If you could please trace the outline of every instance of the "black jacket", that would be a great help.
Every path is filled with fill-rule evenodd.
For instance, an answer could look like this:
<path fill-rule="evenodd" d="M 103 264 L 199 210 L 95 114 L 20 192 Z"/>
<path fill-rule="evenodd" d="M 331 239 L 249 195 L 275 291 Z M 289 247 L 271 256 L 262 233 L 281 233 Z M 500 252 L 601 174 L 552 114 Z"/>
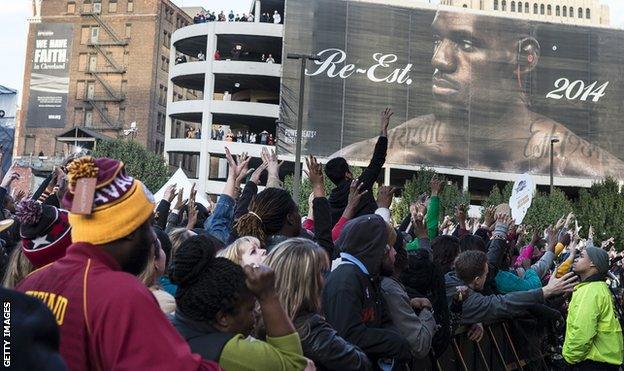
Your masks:
<path fill-rule="evenodd" d="M 377 208 L 377 203 L 373 196 L 372 187 L 379 177 L 386 158 L 388 142 L 388 137 L 380 136 L 377 141 L 372 158 L 368 166 L 363 172 L 358 179 L 364 184 L 361 190 L 370 190 L 362 198 L 356 210 L 355 217 L 368 214 L 373 214 Z M 333 189 L 328 198 L 331 209 L 332 226 L 336 224 L 340 218 L 347 204 L 351 181 L 347 179 L 345 179 Z"/>
<path fill-rule="evenodd" d="M 229 340 L 230 340 L 236 335 L 231 333 L 221 333 L 208 324 L 194 321 L 184 316 L 178 310 L 175 314 L 169 315 L 169 319 L 172 324 L 189 345 L 192 352 L 200 355 L 205 359 L 218 362 L 223 349 Z"/>
<path fill-rule="evenodd" d="M 379 215 L 365 215 L 348 221 L 337 243 L 341 251 L 353 255 L 365 266 L 369 273 L 365 274 L 358 266 L 348 263 L 340 264 L 328 277 L 323 293 L 322 304 L 327 320 L 342 337 L 362 349 L 373 362 L 383 358 L 393 358 L 401 360 L 408 360 L 412 357 L 409 343 L 395 331 L 387 328 L 391 323 L 385 313 L 385 306 L 380 288 L 379 270 L 385 252 L 388 234 L 385 221 Z"/>
<path fill-rule="evenodd" d="M 364 352 L 338 335 L 337 333 L 321 315 L 308 313 L 299 316 L 294 319 L 294 323 L 300 337 L 303 351 L 305 356 L 313 361 L 318 370 L 339 370 L 343 371 L 356 370 L 373 370 L 372 364 Z"/>

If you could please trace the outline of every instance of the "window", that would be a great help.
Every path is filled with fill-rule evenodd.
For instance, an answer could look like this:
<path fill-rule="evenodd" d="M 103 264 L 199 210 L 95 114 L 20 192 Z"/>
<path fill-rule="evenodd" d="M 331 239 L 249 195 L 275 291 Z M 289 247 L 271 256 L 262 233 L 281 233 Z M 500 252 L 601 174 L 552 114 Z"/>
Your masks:
<path fill-rule="evenodd" d="M 533 12 L 534 14 L 538 14 L 538 5 L 536 2 L 533 7 Z"/>
<path fill-rule="evenodd" d="M 79 61 L 78 70 L 81 71 L 86 71 L 87 63 L 87 54 L 85 53 L 80 53 L 79 56 Z"/>
<path fill-rule="evenodd" d="M 515 12 L 516 10 L 516 5 L 515 1 L 512 1 L 511 4 L 511 12 Z"/>
<path fill-rule="evenodd" d="M 87 85 L 87 99 L 93 99 L 95 95 L 95 82 L 93 81 L 88 81 L 86 87 Z"/>
<path fill-rule="evenodd" d="M 493 10 L 494 8 L 494 10 L 498 10 L 498 0 L 494 0 Z"/>
<path fill-rule="evenodd" d="M 88 71 L 96 71 L 97 69 L 97 54 L 92 54 L 89 56 L 89 60 Z"/>
<path fill-rule="evenodd" d="M 545 6 L 546 5 L 542 4 L 540 6 L 540 14 L 543 15 L 545 14 Z"/>
<path fill-rule="evenodd" d="M 83 45 L 88 43 L 89 42 L 90 34 L 90 26 L 82 26 L 81 31 L 81 44 Z"/>
<path fill-rule="evenodd" d="M 590 8 L 586 8 L 586 12 L 585 13 L 586 19 L 590 19 L 591 18 L 590 13 Z"/>
<path fill-rule="evenodd" d="M 93 113 L 91 109 L 87 109 L 86 111 L 85 109 L 84 119 L 84 123 L 85 127 L 92 127 L 93 125 Z"/>
<path fill-rule="evenodd" d="M 55 156 L 62 156 L 64 152 L 64 143 L 57 140 L 55 142 Z"/>
<path fill-rule="evenodd" d="M 171 35 L 167 31 L 163 31 L 163 46 L 166 46 L 164 47 L 168 48 L 170 47 Z"/>
<path fill-rule="evenodd" d="M 518 2 L 517 12 L 521 13 L 522 11 L 522 2 Z"/>
<path fill-rule="evenodd" d="M 502 11 L 506 11 L 507 5 L 506 0 L 502 0 Z"/>
<path fill-rule="evenodd" d="M 549 3 L 549 5 L 547 5 L 547 15 L 550 16 L 552 15 L 552 7 Z"/>
<path fill-rule="evenodd" d="M 117 0 L 109 0 L 109 13 L 113 13 L 117 12 Z"/>
<path fill-rule="evenodd" d="M 99 34 L 99 28 L 98 26 L 95 26 L 91 27 L 91 35 L 90 42 L 92 43 L 96 43 L 98 42 Z"/>
<path fill-rule="evenodd" d="M 559 5 L 557 5 L 556 8 L 556 14 L 554 14 L 558 17 L 561 16 L 561 10 Z"/>
<path fill-rule="evenodd" d="M 72 1 L 67 3 L 67 13 L 70 14 L 74 14 L 76 9 L 76 5 L 75 2 Z"/>
<path fill-rule="evenodd" d="M 563 6 L 563 10 L 562 8 L 563 12 L 563 17 L 567 17 L 567 6 Z"/>
<path fill-rule="evenodd" d="M 120 106 L 119 111 L 118 121 L 120 124 L 124 122 L 125 114 L 125 107 L 121 107 Z"/>
<path fill-rule="evenodd" d="M 130 38 L 132 25 L 130 23 L 126 23 L 125 28 L 125 36 L 126 38 Z"/>
<path fill-rule="evenodd" d="M 82 99 L 84 98 L 85 90 L 85 81 L 83 80 L 78 80 L 76 83 L 76 99 Z"/>
<path fill-rule="evenodd" d="M 582 20 L 583 16 L 583 9 L 579 7 L 578 10 L 578 18 L 581 18 Z"/>
<path fill-rule="evenodd" d="M 134 9 L 133 2 L 132 0 L 128 0 L 127 7 L 127 12 L 133 12 Z"/>
<path fill-rule="evenodd" d="M 524 3 L 524 11 L 525 13 L 529 13 L 529 3 L 528 1 Z"/>
<path fill-rule="evenodd" d="M 463 8 L 467 8 L 467 5 L 465 4 L 464 3 Z"/>
<path fill-rule="evenodd" d="M 24 155 L 32 155 L 35 151 L 35 137 L 33 136 L 31 137 L 26 137 L 25 140 L 24 151 Z"/>
<path fill-rule="evenodd" d="M 121 91 L 123 94 L 127 93 L 127 80 L 122 80 L 121 83 Z"/>
<path fill-rule="evenodd" d="M 164 56 L 161 56 L 161 69 L 166 72 L 168 72 L 169 68 L 169 59 Z"/>
<path fill-rule="evenodd" d="M 574 17 L 574 9 L 573 7 L 569 7 L 568 9 L 569 11 L 568 16 L 570 17 Z"/>

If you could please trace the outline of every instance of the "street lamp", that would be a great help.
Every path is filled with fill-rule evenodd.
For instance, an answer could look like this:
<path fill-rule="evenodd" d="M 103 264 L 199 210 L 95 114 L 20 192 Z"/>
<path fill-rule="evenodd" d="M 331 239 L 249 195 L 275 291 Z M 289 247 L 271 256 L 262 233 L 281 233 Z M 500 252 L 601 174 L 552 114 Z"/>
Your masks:
<path fill-rule="evenodd" d="M 554 189 L 554 144 L 559 142 L 560 140 L 557 138 L 551 138 L 550 143 L 550 193 L 552 196 Z"/>
<path fill-rule="evenodd" d="M 301 60 L 300 79 L 299 93 L 297 126 L 295 158 L 294 180 L 292 196 L 296 204 L 298 205 L 301 182 L 301 152 L 302 132 L 303 110 L 305 87 L 305 72 L 307 61 L 310 60 L 319 61 L 320 57 L 317 55 L 289 53 L 287 55 L 287 59 L 297 59 Z"/>

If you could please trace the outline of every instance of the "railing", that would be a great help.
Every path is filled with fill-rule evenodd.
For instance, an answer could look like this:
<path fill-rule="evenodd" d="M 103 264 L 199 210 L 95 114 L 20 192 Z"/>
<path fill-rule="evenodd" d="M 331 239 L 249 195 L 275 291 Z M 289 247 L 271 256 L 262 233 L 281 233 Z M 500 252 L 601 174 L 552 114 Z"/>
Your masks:
<path fill-rule="evenodd" d="M 87 16 L 92 16 L 103 29 L 109 34 L 112 39 L 112 41 L 105 42 L 108 45 L 127 45 L 129 40 L 120 38 L 110 26 L 102 19 L 98 13 L 92 10 L 90 11 L 84 11 L 80 14 Z M 104 42 L 100 42 L 102 46 Z"/>
<path fill-rule="evenodd" d="M 540 350 L 541 344 L 534 344 L 531 350 L 527 352 L 527 344 L 523 344 L 512 338 L 510 327 L 514 325 L 510 321 L 484 325 L 484 334 L 480 342 L 471 341 L 467 335 L 467 329 L 461 329 L 452 339 L 451 343 L 442 356 L 436 360 L 426 359 L 418 360 L 412 365 L 411 370 L 418 371 L 461 371 L 497 371 L 502 370 L 506 371 L 515 370 L 548 370 L 544 357 Z"/>

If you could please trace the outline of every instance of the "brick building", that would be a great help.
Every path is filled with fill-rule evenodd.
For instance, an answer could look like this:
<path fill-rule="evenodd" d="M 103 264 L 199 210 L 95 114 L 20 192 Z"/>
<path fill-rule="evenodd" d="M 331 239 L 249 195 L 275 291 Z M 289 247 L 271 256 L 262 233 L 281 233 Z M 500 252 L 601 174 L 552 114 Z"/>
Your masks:
<path fill-rule="evenodd" d="M 15 156 L 42 156 L 53 162 L 67 153 L 82 148 L 91 148 L 95 138 L 114 138 L 128 134 L 152 151 L 162 153 L 164 146 L 165 117 L 169 66 L 171 35 L 177 29 L 192 23 L 191 18 L 168 0 L 33 0 L 33 15 L 30 19 L 21 112 L 16 133 Z M 42 109 L 32 109 L 33 100 L 42 101 L 37 83 L 41 78 L 37 63 L 41 61 L 41 40 L 46 34 L 42 29 L 56 29 L 64 29 L 69 40 L 66 55 L 68 72 L 59 80 L 65 87 L 58 115 L 50 115 L 40 118 Z M 172 94 L 179 96 L 195 96 L 195 92 L 180 88 Z M 51 116 L 59 120 L 50 125 L 48 120 Z M 49 45 L 59 45 L 58 40 L 49 40 Z"/>
<path fill-rule="evenodd" d="M 504 0 L 442 0 L 440 4 L 488 11 L 499 12 L 516 15 L 528 19 L 555 22 L 574 24 L 599 25 L 610 25 L 610 13 L 608 5 L 601 4 L 599 0 L 538 0 L 526 1 Z"/>

